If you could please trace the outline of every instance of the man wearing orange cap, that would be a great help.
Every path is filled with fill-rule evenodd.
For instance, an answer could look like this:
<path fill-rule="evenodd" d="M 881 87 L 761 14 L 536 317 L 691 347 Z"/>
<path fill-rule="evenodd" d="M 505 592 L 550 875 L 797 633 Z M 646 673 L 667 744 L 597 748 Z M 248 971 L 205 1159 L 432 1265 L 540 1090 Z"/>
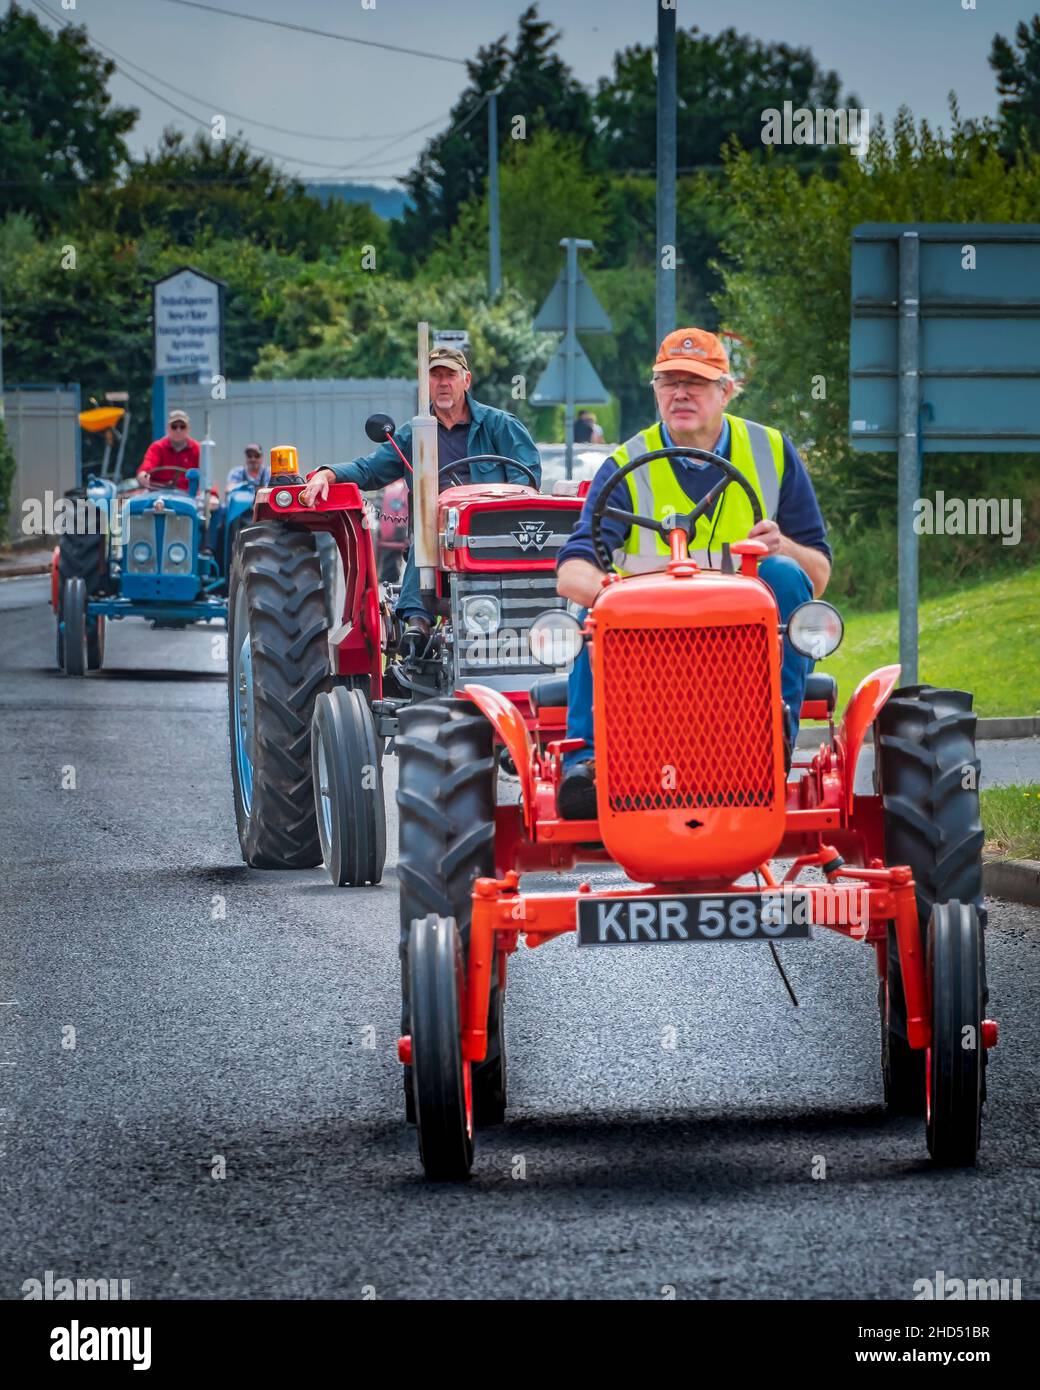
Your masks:
<path fill-rule="evenodd" d="M 620 467 L 643 454 L 685 445 L 719 454 L 740 470 L 757 494 L 764 519 L 755 524 L 748 497 L 736 484 L 724 490 L 709 513 L 698 521 L 690 552 L 702 567 L 722 568 L 723 545 L 749 538 L 763 542 L 769 551 L 759 565 L 759 575 L 774 593 L 783 622 L 797 605 L 823 593 L 830 575 L 831 559 L 824 523 L 809 475 L 792 442 L 779 431 L 726 412 L 735 390 L 725 349 L 716 334 L 687 327 L 667 335 L 657 352 L 652 381 L 659 419 L 620 447 L 601 466 L 586 498 L 581 518 L 560 550 L 557 563 L 558 593 L 588 609 L 603 584 L 604 570 L 591 541 L 590 518 L 598 496 Z M 721 468 L 694 458 L 657 459 L 629 474 L 612 499 L 616 507 L 660 520 L 692 510 L 723 477 Z M 586 746 L 567 755 L 559 799 L 560 814 L 577 820 L 596 816 L 593 752 L 592 683 L 587 651 L 576 660 L 569 680 L 567 738 L 583 739 Z M 670 559 L 667 543 L 653 531 L 603 517 L 602 536 L 613 557 L 615 572 L 629 574 L 663 569 Z M 789 712 L 787 738 L 793 748 L 810 661 L 799 655 L 785 638 L 781 690 Z"/>

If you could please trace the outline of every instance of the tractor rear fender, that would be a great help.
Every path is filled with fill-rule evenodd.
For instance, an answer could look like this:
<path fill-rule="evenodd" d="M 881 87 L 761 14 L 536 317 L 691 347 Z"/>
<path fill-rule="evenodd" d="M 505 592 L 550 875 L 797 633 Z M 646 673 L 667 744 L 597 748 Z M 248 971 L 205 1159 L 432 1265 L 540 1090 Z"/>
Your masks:
<path fill-rule="evenodd" d="M 533 834 L 534 812 L 534 774 L 533 761 L 534 745 L 522 714 L 508 698 L 499 691 L 477 684 L 468 684 L 463 687 L 465 695 L 474 702 L 491 723 L 497 736 L 506 747 L 516 768 L 520 783 L 524 825 L 529 835 Z"/>
<path fill-rule="evenodd" d="M 342 562 L 344 582 L 344 600 L 340 623 L 328 633 L 334 672 L 346 676 L 368 675 L 372 699 L 382 695 L 382 661 L 378 571 L 376 565 L 369 516 L 359 489 L 353 483 L 332 483 L 326 498 L 313 507 L 300 506 L 298 496 L 303 484 L 258 489 L 252 520 L 278 522 L 297 528 L 330 533 L 336 541 Z M 280 506 L 271 501 L 275 494 L 291 493 L 289 505 Z"/>
<path fill-rule="evenodd" d="M 902 668 L 897 664 L 880 668 L 866 676 L 859 684 L 846 707 L 838 734 L 839 743 L 844 748 L 846 813 L 851 815 L 857 763 L 867 729 L 871 726 L 895 687 Z"/>

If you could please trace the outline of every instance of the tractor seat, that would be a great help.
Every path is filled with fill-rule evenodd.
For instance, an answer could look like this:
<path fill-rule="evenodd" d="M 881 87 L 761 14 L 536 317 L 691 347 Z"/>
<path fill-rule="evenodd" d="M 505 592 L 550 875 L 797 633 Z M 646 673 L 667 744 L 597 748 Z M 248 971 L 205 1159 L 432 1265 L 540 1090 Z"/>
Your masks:
<path fill-rule="evenodd" d="M 528 691 L 531 708 L 536 714 L 542 708 L 553 708 L 566 707 L 568 700 L 568 676 L 545 677 L 535 680 Z"/>
<path fill-rule="evenodd" d="M 837 701 L 837 683 L 835 677 L 827 673 L 818 672 L 807 675 L 804 697 L 805 703 L 825 701 L 829 713 L 834 711 Z"/>

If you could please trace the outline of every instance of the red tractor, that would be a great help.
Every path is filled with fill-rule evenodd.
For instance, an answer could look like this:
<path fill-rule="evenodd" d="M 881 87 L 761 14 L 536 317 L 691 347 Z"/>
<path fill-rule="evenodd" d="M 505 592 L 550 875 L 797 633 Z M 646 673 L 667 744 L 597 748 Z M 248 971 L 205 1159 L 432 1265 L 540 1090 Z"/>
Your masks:
<path fill-rule="evenodd" d="M 391 584 L 380 584 L 373 541 L 374 514 L 354 484 L 338 483 L 314 509 L 301 505 L 296 452 L 290 445 L 272 450 L 272 485 L 257 492 L 252 524 L 240 530 L 231 567 L 229 599 L 229 723 L 235 808 L 243 859 L 254 868 L 295 869 L 324 864 L 337 887 L 380 882 L 385 858 L 385 818 L 382 778 L 383 753 L 400 745 L 401 717 L 414 704 L 459 694 L 475 678 L 503 693 L 533 725 L 527 689 L 546 669 L 530 652 L 528 633 L 535 616 L 566 605 L 555 590 L 555 557 L 582 508 L 578 495 L 543 495 L 532 472 L 529 485 L 478 482 L 439 490 L 436 459 L 419 444 L 412 509 L 429 520 L 415 547 L 435 622 L 425 650 L 402 649 Z M 396 428 L 388 416 L 374 414 L 365 426 L 374 441 L 392 439 Z M 491 455 L 457 461 L 478 473 Z"/>
<path fill-rule="evenodd" d="M 724 470 L 724 485 L 744 488 L 758 520 L 758 497 L 739 471 L 718 455 L 686 448 L 645 455 L 625 465 L 598 499 L 591 525 L 601 553 L 604 514 L 659 531 L 672 557 L 660 572 L 608 579 L 582 627 L 555 597 L 551 574 L 520 586 L 525 614 L 550 599 L 529 630 L 530 651 L 556 668 L 590 644 L 598 817 L 580 821 L 561 819 L 556 806 L 566 739 L 567 679 L 551 674 L 523 690 L 456 665 L 453 694 L 411 703 L 398 711 L 403 1027 L 399 1044 L 408 1112 L 417 1124 L 422 1164 L 429 1179 L 463 1180 L 472 1168 L 475 1128 L 503 1120 L 507 1100 L 503 1019 L 509 954 L 569 936 L 582 948 L 753 942 L 774 944 L 808 936 L 814 924 L 866 942 L 876 952 L 884 1092 L 890 1111 L 924 1116 L 929 1152 L 939 1165 L 974 1165 L 979 1142 L 987 1050 L 996 1043 L 997 1025 L 986 1017 L 979 802 L 971 695 L 924 685 L 895 689 L 900 667 L 885 666 L 862 681 L 835 726 L 836 685 L 827 674 L 810 676 L 801 718 L 827 724 L 817 752 L 786 777 L 780 677 L 783 630 L 772 592 L 756 575 L 765 547 L 751 540 L 733 545 L 729 572 L 700 570 L 687 553 L 698 517 L 711 498 L 667 525 L 624 511 L 622 479 L 655 457 L 695 456 Z M 792 615 L 785 632 L 800 652 L 821 660 L 841 642 L 841 620 L 831 605 L 810 601 Z M 545 893 L 524 892 L 523 873 L 570 870 L 579 863 L 617 864 L 631 882 L 621 887 Z M 491 503 L 473 516 L 442 496 L 438 523 L 445 562 L 449 534 L 484 534 Z M 854 792 L 857 761 L 870 728 L 874 728 L 875 793 Z M 453 612 L 471 575 L 453 554 Z M 519 796 L 502 796 L 503 767 L 519 777 Z M 496 505 L 526 509 L 534 500 L 511 496 Z M 378 621 L 373 607 L 366 631 L 373 643 Z"/>

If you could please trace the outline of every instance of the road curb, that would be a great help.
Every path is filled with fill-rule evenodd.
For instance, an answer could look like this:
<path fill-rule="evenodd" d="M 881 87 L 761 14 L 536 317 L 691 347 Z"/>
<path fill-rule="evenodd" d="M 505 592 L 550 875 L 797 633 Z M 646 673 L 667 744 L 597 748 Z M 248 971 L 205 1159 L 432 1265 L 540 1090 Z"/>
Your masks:
<path fill-rule="evenodd" d="M 1015 716 L 978 718 L 975 737 L 980 740 L 1027 738 L 1040 736 L 1040 716 Z M 799 730 L 797 748 L 815 748 L 828 741 L 825 727 L 821 726 Z M 869 728 L 864 739 L 865 743 L 873 743 L 873 729 Z"/>
<path fill-rule="evenodd" d="M 1011 860 L 983 859 L 983 885 L 985 894 L 1031 906 L 1040 906 L 1040 860 Z"/>
<path fill-rule="evenodd" d="M 0 579 L 41 575 L 49 574 L 51 566 L 49 561 L 45 563 L 28 563 L 21 565 L 6 565 L 0 564 Z"/>

